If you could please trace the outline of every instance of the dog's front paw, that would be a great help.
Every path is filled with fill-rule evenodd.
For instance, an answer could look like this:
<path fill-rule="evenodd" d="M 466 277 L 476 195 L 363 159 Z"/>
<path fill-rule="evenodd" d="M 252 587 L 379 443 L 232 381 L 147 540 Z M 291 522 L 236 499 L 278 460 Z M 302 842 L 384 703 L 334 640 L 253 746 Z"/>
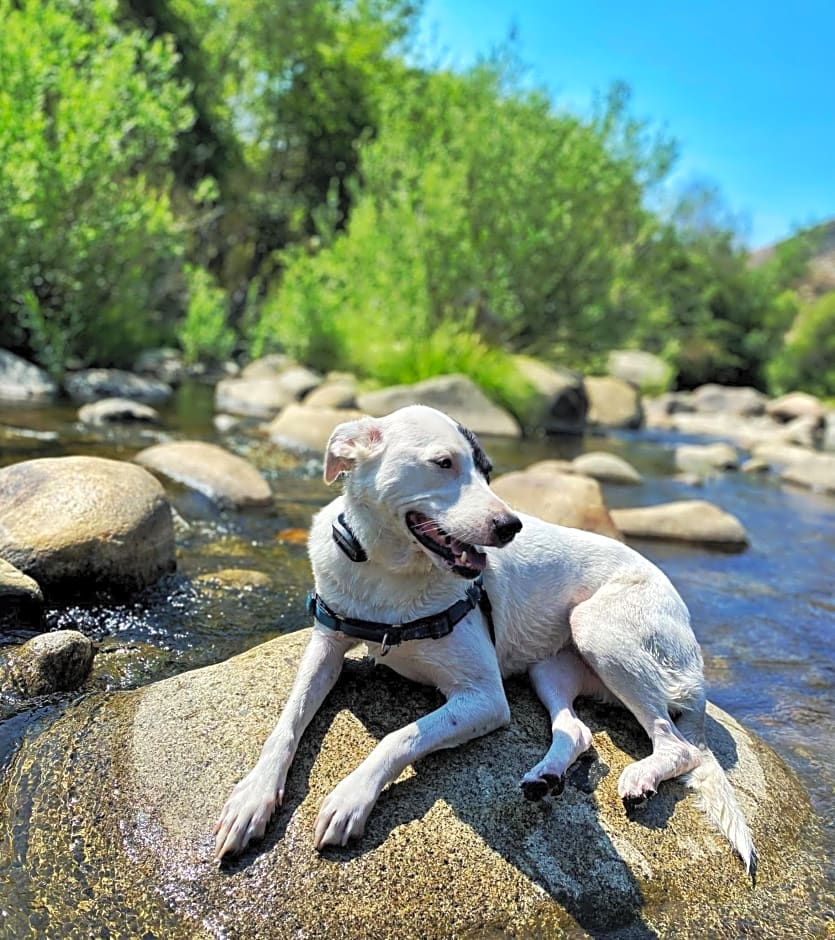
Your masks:
<path fill-rule="evenodd" d="M 328 845 L 345 846 L 350 838 L 363 836 L 367 819 L 376 801 L 374 798 L 369 798 L 363 786 L 358 783 L 353 783 L 350 777 L 342 781 L 324 800 L 317 817 L 314 832 L 314 846 L 318 850 Z"/>
<path fill-rule="evenodd" d="M 219 861 L 225 854 L 241 852 L 251 840 L 261 838 L 276 807 L 281 805 L 284 790 L 277 791 L 272 781 L 264 780 L 260 775 L 253 771 L 237 784 L 225 804 L 213 831 L 215 838 L 214 858 Z"/>

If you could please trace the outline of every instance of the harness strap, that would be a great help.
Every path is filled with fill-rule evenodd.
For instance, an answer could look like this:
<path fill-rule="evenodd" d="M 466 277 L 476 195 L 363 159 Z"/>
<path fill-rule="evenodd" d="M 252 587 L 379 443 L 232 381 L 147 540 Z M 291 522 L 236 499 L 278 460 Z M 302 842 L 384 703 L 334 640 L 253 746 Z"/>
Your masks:
<path fill-rule="evenodd" d="M 337 545 L 350 560 L 356 563 L 361 563 L 367 561 L 367 554 L 356 536 L 347 523 L 344 513 L 340 513 L 336 520 L 332 524 L 332 536 Z"/>
<path fill-rule="evenodd" d="M 392 624 L 342 617 L 334 612 L 314 591 L 307 596 L 307 610 L 321 624 L 327 628 L 361 640 L 381 643 L 381 656 L 386 655 L 391 647 L 406 641 L 420 639 L 438 639 L 450 634 L 455 626 L 476 606 L 480 606 L 488 622 L 492 638 L 492 617 L 488 614 L 489 604 L 480 577 L 467 588 L 465 597 L 438 614 L 399 624 Z M 486 600 L 488 607 L 483 606 Z"/>

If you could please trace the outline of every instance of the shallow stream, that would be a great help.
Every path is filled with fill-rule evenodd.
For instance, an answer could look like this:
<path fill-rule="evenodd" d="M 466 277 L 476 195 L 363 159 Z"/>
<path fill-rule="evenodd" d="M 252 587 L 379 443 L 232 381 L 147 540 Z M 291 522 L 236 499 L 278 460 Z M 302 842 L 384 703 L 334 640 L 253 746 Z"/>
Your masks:
<path fill-rule="evenodd" d="M 585 450 L 608 450 L 627 458 L 646 478 L 640 487 L 603 486 L 609 507 L 643 505 L 684 498 L 707 498 L 738 517 L 749 533 L 751 546 L 740 554 L 726 554 L 671 543 L 643 542 L 634 545 L 664 569 L 688 603 L 704 654 L 710 698 L 770 744 L 798 773 L 822 822 L 830 876 L 835 875 L 835 824 L 832 805 L 835 786 L 835 498 L 785 487 L 768 476 L 726 473 L 696 488 L 674 480 L 673 447 L 686 439 L 679 435 L 639 432 L 563 441 L 484 441 L 499 474 L 546 457 L 572 457 Z M 178 571 L 127 604 L 95 604 L 48 611 L 48 628 L 78 628 L 101 644 L 88 691 L 130 688 L 186 670 L 220 661 L 274 636 L 307 625 L 303 601 L 310 579 L 304 540 L 311 514 L 333 495 L 321 482 L 322 461 L 289 455 L 244 432 L 220 439 L 212 427 L 212 389 L 192 384 L 180 389 L 164 415 L 163 430 L 94 430 L 77 425 L 71 406 L 32 409 L 0 407 L 0 466 L 35 457 L 82 454 L 128 459 L 141 448 L 163 439 L 187 437 L 217 441 L 253 461 L 269 479 L 276 498 L 273 511 L 221 516 L 182 493 L 174 494 L 183 521 L 178 521 Z M 6 767 L 22 737 L 72 706 L 77 693 L 20 707 L 5 706 L 0 715 L 0 767 Z M 19 876 L 0 855 L 0 905 L 9 923 L 30 921 L 16 889 Z M 270 576 L 271 586 L 236 588 L 197 579 L 202 575 L 228 568 L 256 570 Z M 14 838 L 14 820 L 3 820 L 0 843 Z M 0 643 L 18 642 L 27 636 L 5 634 Z"/>

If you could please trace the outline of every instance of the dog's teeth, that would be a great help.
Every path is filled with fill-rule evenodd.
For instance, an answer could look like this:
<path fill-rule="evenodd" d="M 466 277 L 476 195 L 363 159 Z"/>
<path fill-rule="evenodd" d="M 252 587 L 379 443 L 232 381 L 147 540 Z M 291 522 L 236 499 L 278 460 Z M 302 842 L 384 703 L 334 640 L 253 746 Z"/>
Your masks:
<path fill-rule="evenodd" d="M 459 562 L 462 566 L 466 564 L 468 559 L 467 552 L 463 551 L 459 557 Z"/>

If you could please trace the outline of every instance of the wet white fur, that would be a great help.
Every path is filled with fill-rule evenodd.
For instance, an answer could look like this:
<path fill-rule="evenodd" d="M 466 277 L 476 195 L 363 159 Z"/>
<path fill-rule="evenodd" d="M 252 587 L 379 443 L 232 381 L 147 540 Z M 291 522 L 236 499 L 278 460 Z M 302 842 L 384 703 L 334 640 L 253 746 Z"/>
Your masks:
<path fill-rule="evenodd" d="M 663 572 L 619 541 L 519 514 L 523 527 L 512 543 L 499 548 L 490 523 L 509 510 L 477 471 L 469 443 L 448 416 L 427 407 L 411 406 L 378 420 L 364 419 L 337 427 L 327 447 L 325 477 L 329 483 L 345 473 L 345 491 L 315 517 L 308 542 L 317 593 L 342 616 L 396 624 L 437 613 L 462 598 L 467 583 L 415 540 L 403 522 L 408 510 L 423 512 L 459 540 L 484 547 L 489 559 L 483 580 L 493 606 L 496 636 L 494 648 L 480 611 L 473 611 L 444 639 L 406 642 L 380 659 L 378 645 L 366 644 L 377 659 L 405 677 L 438 687 L 448 701 L 439 709 L 386 736 L 373 751 L 323 802 L 314 828 L 317 848 L 359 837 L 382 789 L 414 761 L 435 750 L 455 746 L 507 723 L 510 715 L 501 678 L 526 671 L 552 718 L 553 741 L 548 752 L 522 779 L 525 786 L 549 789 L 591 743 L 591 734 L 573 710 L 574 698 L 584 694 L 619 701 L 632 711 L 653 742 L 652 755 L 625 768 L 617 785 L 622 798 L 637 801 L 653 795 L 661 781 L 679 776 L 699 790 L 705 810 L 732 843 L 750 872 L 755 856 L 750 834 L 726 777 L 703 740 L 705 698 L 701 653 L 689 623 L 688 609 Z M 345 653 L 358 642 L 316 624 L 289 699 L 253 770 L 233 789 L 215 828 L 217 857 L 241 850 L 251 839 L 261 837 L 274 810 L 282 802 L 286 777 L 301 735 L 337 679 Z M 354 563 L 335 545 L 331 525 L 341 511 L 368 555 L 368 562 Z M 453 465 L 447 470 L 438 465 L 448 457 Z"/>

